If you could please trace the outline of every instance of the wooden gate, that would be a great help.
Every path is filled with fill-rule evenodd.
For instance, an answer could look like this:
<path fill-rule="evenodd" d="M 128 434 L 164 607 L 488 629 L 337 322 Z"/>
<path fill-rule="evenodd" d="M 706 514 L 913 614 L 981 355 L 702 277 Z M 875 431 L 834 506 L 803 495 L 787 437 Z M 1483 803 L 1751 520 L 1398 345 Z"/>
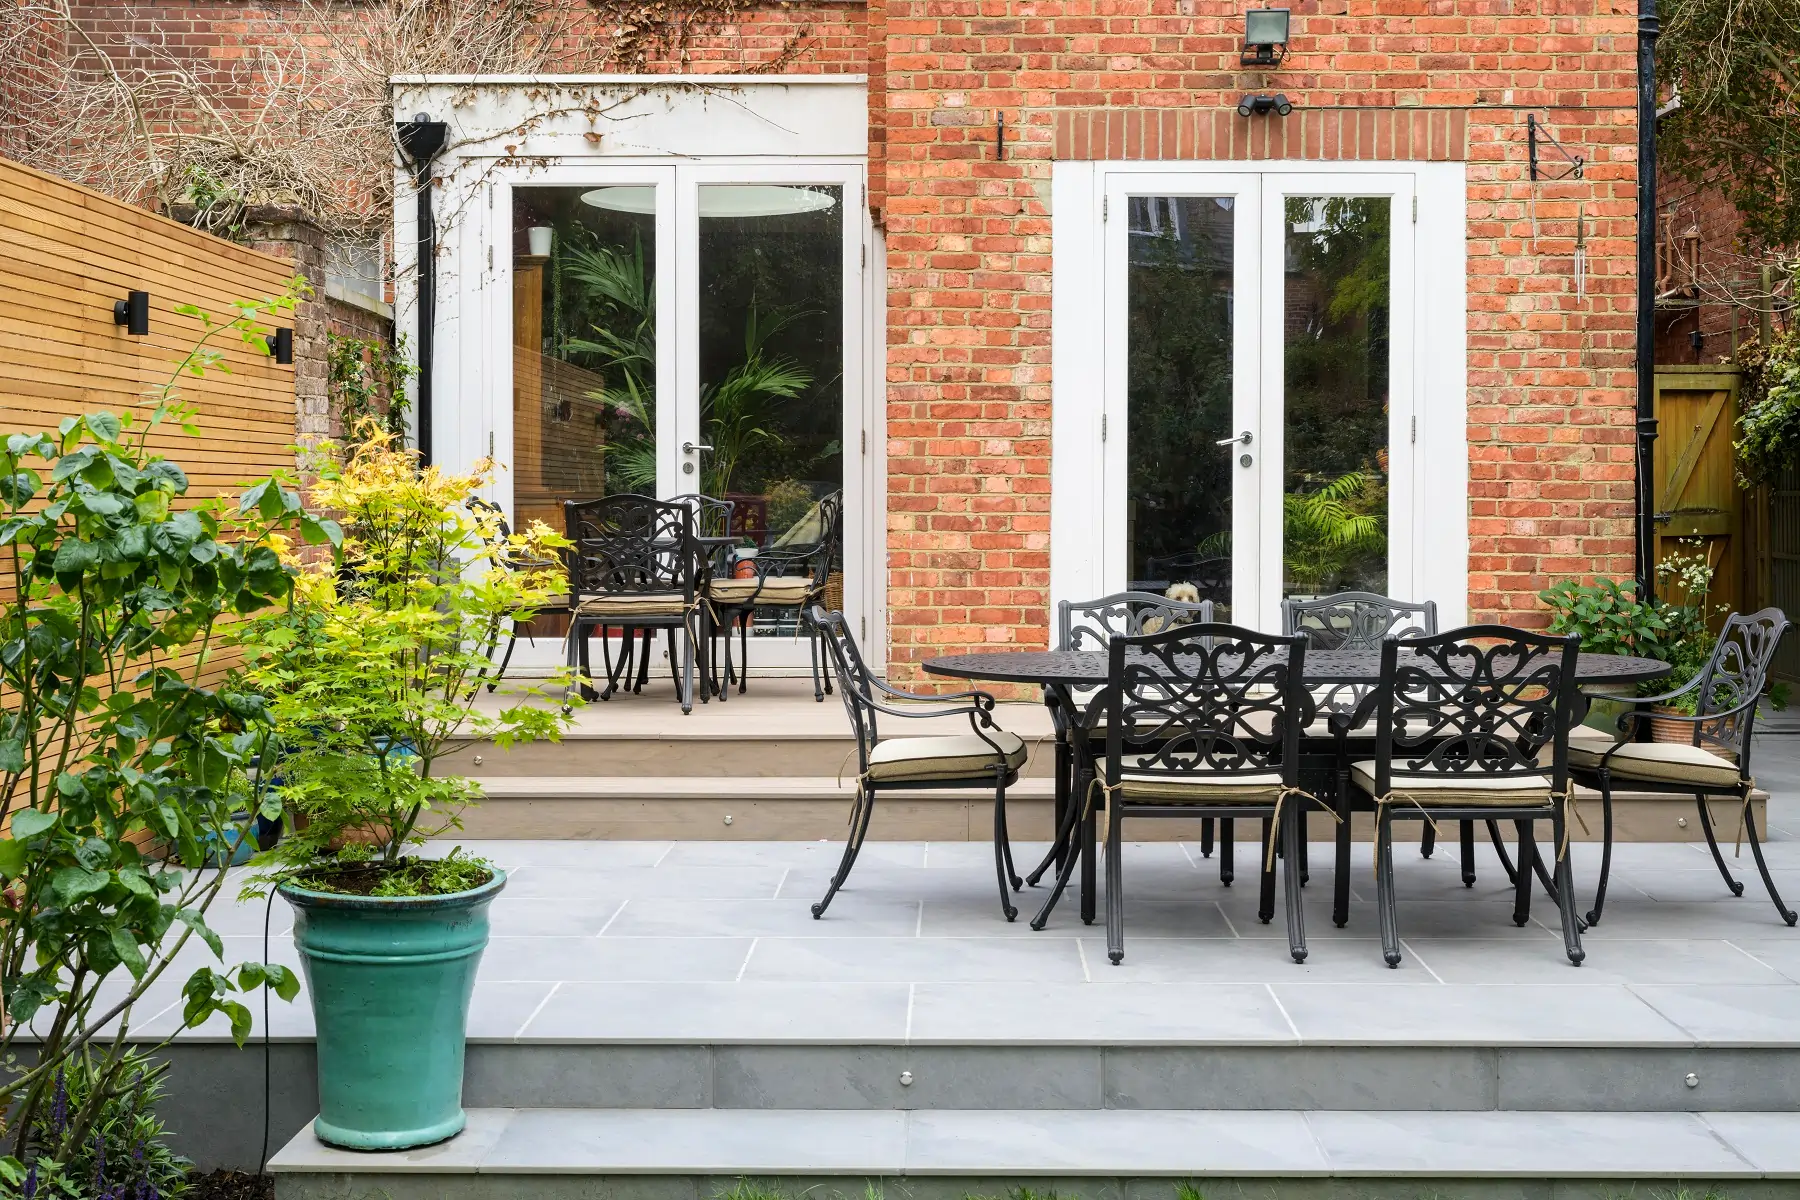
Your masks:
<path fill-rule="evenodd" d="M 1659 432 L 1654 445 L 1655 516 L 1654 560 L 1661 565 L 1672 553 L 1703 551 L 1714 567 L 1711 606 L 1739 610 L 1747 598 L 1744 577 L 1743 494 L 1735 481 L 1733 437 L 1737 408 L 1738 375 L 1728 368 L 1704 366 L 1659 366 L 1656 371 L 1654 400 Z M 1684 596 L 1658 581 L 1658 594 L 1679 602 Z"/>

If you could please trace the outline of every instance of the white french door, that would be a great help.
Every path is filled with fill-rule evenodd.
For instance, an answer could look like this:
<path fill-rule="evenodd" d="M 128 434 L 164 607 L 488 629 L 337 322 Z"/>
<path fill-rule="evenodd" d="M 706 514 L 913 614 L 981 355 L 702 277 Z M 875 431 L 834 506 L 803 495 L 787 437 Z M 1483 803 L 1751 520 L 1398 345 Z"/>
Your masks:
<path fill-rule="evenodd" d="M 1278 630 L 1281 598 L 1356 589 L 1413 597 L 1421 583 L 1417 566 L 1415 182 L 1409 173 L 1206 170 L 1123 170 L 1098 172 L 1103 336 L 1100 342 L 1099 577 L 1093 595 L 1132 588 L 1212 599 L 1222 619 Z M 1080 445 L 1058 441 L 1056 454 L 1083 455 Z"/>
<path fill-rule="evenodd" d="M 700 492 L 731 500 L 744 549 L 795 547 L 813 535 L 830 496 L 842 503 L 841 549 L 832 569 L 854 621 L 870 604 L 864 319 L 862 169 L 859 164 L 757 163 L 604 164 L 553 168 L 511 187 L 513 387 L 509 462 L 514 520 L 541 519 L 560 529 L 562 501 L 628 491 L 670 496 Z M 782 667 L 808 663 L 808 644 L 794 637 L 793 614 L 770 609 L 752 623 L 751 665 Z"/>

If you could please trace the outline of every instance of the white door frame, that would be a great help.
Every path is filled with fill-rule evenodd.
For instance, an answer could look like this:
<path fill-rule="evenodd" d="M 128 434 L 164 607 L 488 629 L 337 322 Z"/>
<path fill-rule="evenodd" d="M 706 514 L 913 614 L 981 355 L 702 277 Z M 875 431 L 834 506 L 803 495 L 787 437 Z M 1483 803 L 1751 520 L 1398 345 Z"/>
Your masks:
<path fill-rule="evenodd" d="M 1281 280 L 1282 240 L 1266 234 L 1280 229 L 1281 201 L 1288 195 L 1386 195 L 1394 197 L 1390 393 L 1390 590 L 1396 595 L 1437 600 L 1443 622 L 1466 622 L 1469 587 L 1465 170 L 1462 163 L 1274 163 L 1058 162 L 1053 171 L 1052 601 L 1079 600 L 1121 590 L 1125 582 L 1122 516 L 1096 522 L 1092 515 L 1110 510 L 1108 481 L 1125 467 L 1122 416 L 1107 418 L 1109 405 L 1123 403 L 1123 290 L 1124 194 L 1216 195 L 1231 176 L 1259 177 L 1263 215 L 1258 232 L 1262 269 L 1249 276 Z M 1279 535 L 1261 526 L 1281 514 L 1281 337 L 1264 338 L 1254 366 L 1247 369 L 1234 345 L 1234 410 L 1245 411 L 1242 390 L 1254 380 L 1260 426 L 1254 501 L 1261 542 L 1276 546 Z M 1236 613 L 1239 622 L 1270 630 L 1279 628 L 1281 556 L 1264 552 L 1255 566 L 1253 610 Z M 1237 321 L 1238 335 L 1261 326 L 1280 331 L 1281 287 L 1260 287 L 1261 322 Z M 1239 219 L 1236 254 L 1245 253 L 1245 230 Z M 1240 268 L 1237 287 L 1243 312 L 1245 274 Z M 1244 499 L 1234 489 L 1234 511 Z"/>

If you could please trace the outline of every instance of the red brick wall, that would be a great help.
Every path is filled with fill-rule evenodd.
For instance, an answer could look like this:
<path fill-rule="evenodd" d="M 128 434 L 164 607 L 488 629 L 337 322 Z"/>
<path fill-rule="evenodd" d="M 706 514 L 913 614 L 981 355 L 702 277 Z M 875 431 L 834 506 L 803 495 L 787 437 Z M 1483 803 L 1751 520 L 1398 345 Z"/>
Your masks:
<path fill-rule="evenodd" d="M 919 659 L 964 645 L 1044 645 L 1048 602 L 1049 174 L 1055 155 L 1135 157 L 1445 157 L 1460 125 L 1469 164 L 1470 605 L 1473 617 L 1541 622 L 1535 593 L 1561 574 L 1631 574 L 1631 462 L 1635 127 L 1634 21 L 1631 0 L 1552 0 L 1501 6 L 1486 0 L 1297 0 L 1289 59 L 1266 75 L 1239 67 L 1243 6 L 1222 0 L 886 0 L 885 220 L 889 255 L 889 422 L 892 660 L 899 674 Z M 1531 110 L 1588 163 L 1582 181 L 1528 184 L 1524 116 Z M 1288 121 L 1237 118 L 1236 100 L 1249 91 L 1283 91 L 1297 106 Z M 1587 218 L 1588 299 L 1578 304 L 1571 281 L 1577 206 Z M 1004 112 L 1012 142 L 1004 162 L 992 155 L 995 117 Z"/>
<path fill-rule="evenodd" d="M 1737 210 L 1719 189 L 1666 175 L 1659 180 L 1658 203 L 1659 264 L 1668 256 L 1672 239 L 1676 258 L 1659 272 L 1656 359 L 1659 364 L 1713 363 L 1728 360 L 1733 352 L 1734 325 L 1740 341 L 1755 337 L 1766 300 L 1760 297 L 1759 269 L 1764 259 L 1744 253 L 1739 236 L 1741 220 Z M 1688 231 L 1698 231 L 1697 255 L 1691 255 Z M 1696 352 L 1691 336 L 1698 330 L 1702 343 Z M 1686 267 L 1697 256 L 1697 271 Z"/>

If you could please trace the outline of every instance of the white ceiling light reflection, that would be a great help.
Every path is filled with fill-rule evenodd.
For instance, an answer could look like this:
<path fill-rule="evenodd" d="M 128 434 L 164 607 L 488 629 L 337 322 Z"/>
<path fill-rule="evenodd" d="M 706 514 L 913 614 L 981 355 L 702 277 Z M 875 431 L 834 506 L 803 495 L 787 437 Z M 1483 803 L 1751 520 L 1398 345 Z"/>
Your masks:
<path fill-rule="evenodd" d="M 836 198 L 827 192 L 803 187 L 776 185 L 704 185 L 699 188 L 699 216 L 723 218 L 783 215 L 828 210 L 836 204 Z M 654 214 L 656 207 L 656 189 L 651 186 L 628 186 L 622 185 L 595 189 L 581 194 L 582 202 L 600 209 L 637 214 Z"/>

